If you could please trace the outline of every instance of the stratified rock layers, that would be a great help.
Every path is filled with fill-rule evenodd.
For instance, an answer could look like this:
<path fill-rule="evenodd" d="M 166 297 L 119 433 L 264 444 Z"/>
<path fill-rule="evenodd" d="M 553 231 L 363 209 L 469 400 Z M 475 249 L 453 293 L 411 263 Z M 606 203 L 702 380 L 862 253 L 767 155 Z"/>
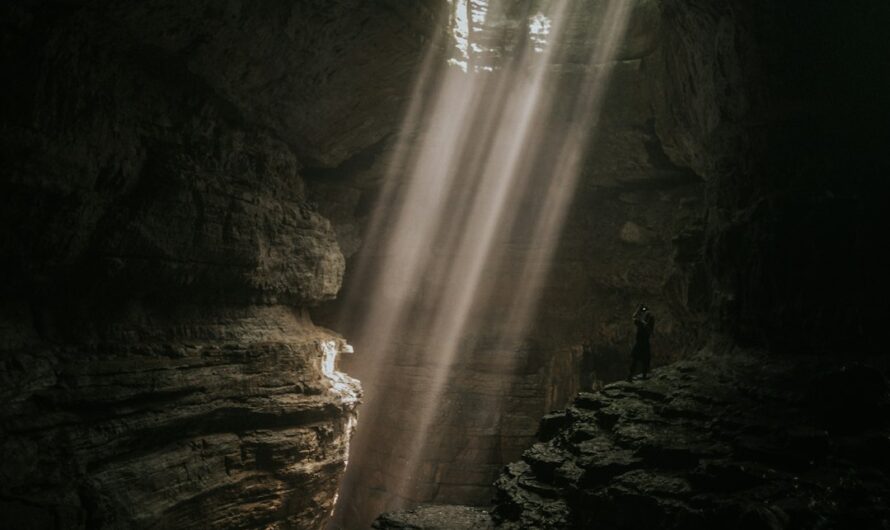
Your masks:
<path fill-rule="evenodd" d="M 333 380 L 324 368 L 326 350 L 342 348 L 343 340 L 314 326 L 301 312 L 282 306 L 151 309 L 127 307 L 126 318 L 109 326 L 99 339 L 78 345 L 57 345 L 28 340 L 3 348 L 3 463 L 0 509 L 9 528 L 322 528 L 331 511 L 346 457 L 360 390 L 356 381 Z"/>

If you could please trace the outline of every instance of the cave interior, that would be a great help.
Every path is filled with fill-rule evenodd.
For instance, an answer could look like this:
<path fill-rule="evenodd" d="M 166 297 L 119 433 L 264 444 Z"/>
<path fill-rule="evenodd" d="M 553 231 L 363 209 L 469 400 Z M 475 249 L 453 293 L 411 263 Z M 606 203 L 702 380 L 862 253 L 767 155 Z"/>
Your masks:
<path fill-rule="evenodd" d="M 10 0 L 3 3 L 0 216 L 0 527 L 14 529 L 661 529 L 890 529 L 890 366 L 881 333 L 887 324 L 886 185 L 890 115 L 890 2 L 743 0 Z M 627 375 L 641 336 L 645 328 L 652 373 Z M 633 318 L 642 303 L 655 320 Z"/>

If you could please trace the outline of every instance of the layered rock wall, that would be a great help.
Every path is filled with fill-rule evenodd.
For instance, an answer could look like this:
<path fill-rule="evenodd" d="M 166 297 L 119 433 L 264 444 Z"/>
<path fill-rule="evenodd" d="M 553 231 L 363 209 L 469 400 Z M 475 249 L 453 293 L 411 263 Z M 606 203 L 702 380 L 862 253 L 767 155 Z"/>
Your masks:
<path fill-rule="evenodd" d="M 360 392 L 357 382 L 336 371 L 335 355 L 346 347 L 338 335 L 313 325 L 306 308 L 338 295 L 345 264 L 330 223 L 307 201 L 301 176 L 303 165 L 333 164 L 375 143 L 394 126 L 424 35 L 427 4 L 394 2 L 382 9 L 358 2 L 294 3 L 271 0 L 253 4 L 206 2 L 9 2 L 2 6 L 2 65 L 9 82 L 2 89 L 2 174 L 0 178 L 0 381 L 0 442 L 6 454 L 0 475 L 0 520 L 14 528 L 322 528 L 331 512 L 343 470 Z"/>
<path fill-rule="evenodd" d="M 342 339 L 315 327 L 304 314 L 285 306 L 150 306 L 130 304 L 115 308 L 122 317 L 104 322 L 100 331 L 81 342 L 51 340 L 31 327 L 31 315 L 6 307 L 5 325 L 29 332 L 3 344 L 3 451 L 7 455 L 3 468 L 3 500 L 0 505 L 6 525 L 16 528 L 322 528 L 329 517 L 346 459 L 360 389 L 357 382 L 324 371 L 325 348 L 344 349 Z"/>

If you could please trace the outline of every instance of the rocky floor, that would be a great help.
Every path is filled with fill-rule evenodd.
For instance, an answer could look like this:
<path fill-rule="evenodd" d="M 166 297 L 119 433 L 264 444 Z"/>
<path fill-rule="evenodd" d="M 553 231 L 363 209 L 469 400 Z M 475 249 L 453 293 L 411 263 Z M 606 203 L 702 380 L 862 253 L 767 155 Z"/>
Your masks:
<path fill-rule="evenodd" d="M 583 393 L 565 410 L 548 414 L 541 422 L 539 442 L 524 452 L 522 460 L 508 465 L 497 482 L 497 495 L 492 513 L 496 528 L 526 528 L 691 529 L 700 528 L 788 529 L 819 528 L 890 528 L 890 403 L 884 371 L 868 365 L 795 358 L 778 360 L 743 351 L 717 355 L 705 352 L 655 372 L 649 379 L 615 383 L 596 393 Z M 377 521 L 378 528 L 445 528 L 421 511 L 408 518 L 388 514 Z"/>
<path fill-rule="evenodd" d="M 494 528 L 491 516 L 485 509 L 465 506 L 447 505 L 424 505 L 414 509 L 401 512 L 385 513 L 378 518 L 371 527 L 377 530 L 411 530 L 415 529 L 436 530 L 484 530 Z"/>

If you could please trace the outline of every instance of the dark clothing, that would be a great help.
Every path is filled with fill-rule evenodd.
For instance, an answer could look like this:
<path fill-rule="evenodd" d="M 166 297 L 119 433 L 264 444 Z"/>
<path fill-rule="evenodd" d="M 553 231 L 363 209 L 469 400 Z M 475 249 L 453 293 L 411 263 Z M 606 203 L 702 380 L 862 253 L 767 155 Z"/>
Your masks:
<path fill-rule="evenodd" d="M 593 390 L 596 382 L 595 364 L 595 360 L 593 348 L 589 342 L 582 345 L 582 352 L 579 381 L 581 390 Z"/>
<path fill-rule="evenodd" d="M 644 378 L 647 377 L 648 372 L 650 367 L 651 357 L 648 353 L 645 356 L 641 357 L 634 356 L 631 363 L 628 379 L 629 381 L 636 374 L 637 370 L 637 365 L 639 364 Z"/>
<path fill-rule="evenodd" d="M 635 342 L 632 351 L 632 360 L 628 377 L 628 381 L 635 375 L 638 363 L 642 369 L 643 376 L 646 377 L 650 368 L 651 354 L 650 339 L 654 326 L 654 318 L 650 313 L 641 318 L 635 318 L 634 322 L 636 329 L 636 333 Z"/>
<path fill-rule="evenodd" d="M 651 329 L 649 321 L 653 320 L 649 317 L 646 322 L 640 319 L 635 319 L 634 323 L 636 327 L 636 334 L 635 343 L 633 349 L 633 354 L 634 358 L 640 358 L 647 357 L 651 355 L 650 343 Z"/>

